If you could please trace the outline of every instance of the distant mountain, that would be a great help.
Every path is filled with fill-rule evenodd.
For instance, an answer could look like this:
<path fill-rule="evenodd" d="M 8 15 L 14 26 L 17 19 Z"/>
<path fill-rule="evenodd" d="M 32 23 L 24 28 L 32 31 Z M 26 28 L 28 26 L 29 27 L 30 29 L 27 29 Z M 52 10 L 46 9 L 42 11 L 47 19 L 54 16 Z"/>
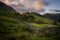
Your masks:
<path fill-rule="evenodd" d="M 49 18 L 58 22 L 60 22 L 60 14 L 44 14 L 43 16 L 47 18 Z"/>
<path fill-rule="evenodd" d="M 46 14 L 60 14 L 60 10 L 51 9 L 44 12 Z"/>

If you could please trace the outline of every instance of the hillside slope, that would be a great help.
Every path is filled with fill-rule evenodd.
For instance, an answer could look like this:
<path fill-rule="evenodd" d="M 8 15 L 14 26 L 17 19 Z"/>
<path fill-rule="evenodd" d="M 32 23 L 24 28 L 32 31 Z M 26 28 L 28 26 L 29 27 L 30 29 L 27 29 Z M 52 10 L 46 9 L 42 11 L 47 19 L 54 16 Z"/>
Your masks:
<path fill-rule="evenodd" d="M 40 15 L 33 13 L 24 13 L 26 14 L 22 14 L 17 16 L 18 18 L 31 24 L 32 26 L 40 28 L 38 27 L 48 27 L 55 26 L 59 26 L 60 24 L 60 23 L 48 18 L 46 18 Z"/>
<path fill-rule="evenodd" d="M 0 3 L 0 15 L 11 16 L 15 13 L 17 12 L 11 7 L 1 2 Z"/>

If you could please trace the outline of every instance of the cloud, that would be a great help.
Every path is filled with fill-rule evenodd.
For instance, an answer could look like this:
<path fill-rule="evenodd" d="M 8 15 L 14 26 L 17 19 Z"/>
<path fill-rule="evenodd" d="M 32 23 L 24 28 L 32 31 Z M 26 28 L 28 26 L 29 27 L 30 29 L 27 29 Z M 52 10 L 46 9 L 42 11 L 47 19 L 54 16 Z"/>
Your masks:
<path fill-rule="evenodd" d="M 8 5 L 18 5 L 20 4 L 16 1 L 10 0 L 0 0 L 2 1 Z"/>
<path fill-rule="evenodd" d="M 5 2 L 9 2 L 11 0 L 0 0 L 0 1 Z"/>
<path fill-rule="evenodd" d="M 40 2 L 38 1 L 37 1 L 36 2 L 35 1 L 33 5 L 35 6 L 33 7 L 40 8 L 44 5 Z"/>
<path fill-rule="evenodd" d="M 9 5 L 18 5 L 20 4 L 16 1 L 12 1 L 7 4 Z"/>
<path fill-rule="evenodd" d="M 7 3 L 11 1 L 9 0 L 3 0 Z"/>
<path fill-rule="evenodd" d="M 31 11 L 38 12 L 42 12 L 40 11 L 45 9 L 43 9 L 44 7 L 49 5 L 49 3 L 48 3 L 43 0 L 0 0 L 1 1 L 2 1 L 15 9 L 19 11 L 21 10 L 26 11 Z"/>
<path fill-rule="evenodd" d="M 42 1 L 36 1 L 32 4 L 34 4 L 34 7 L 38 8 L 42 8 L 48 5 L 49 5 L 49 3 Z"/>
<path fill-rule="evenodd" d="M 24 0 L 20 0 L 20 3 L 24 3 Z"/>

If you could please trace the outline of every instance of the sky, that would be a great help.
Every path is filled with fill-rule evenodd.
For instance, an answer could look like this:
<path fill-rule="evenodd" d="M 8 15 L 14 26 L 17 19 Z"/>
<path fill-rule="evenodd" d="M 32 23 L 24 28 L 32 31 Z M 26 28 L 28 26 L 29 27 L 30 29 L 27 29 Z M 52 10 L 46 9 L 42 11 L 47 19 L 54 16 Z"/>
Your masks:
<path fill-rule="evenodd" d="M 53 9 L 60 10 L 60 0 L 0 0 L 1 1 L 12 7 L 19 12 L 22 11 L 23 12 L 28 11 L 26 12 L 30 11 L 40 13 L 41 12 L 45 12 L 43 11 Z"/>
<path fill-rule="evenodd" d="M 51 3 L 49 5 L 45 7 L 46 10 L 53 9 L 60 10 L 60 0 L 47 0 L 45 1 Z"/>

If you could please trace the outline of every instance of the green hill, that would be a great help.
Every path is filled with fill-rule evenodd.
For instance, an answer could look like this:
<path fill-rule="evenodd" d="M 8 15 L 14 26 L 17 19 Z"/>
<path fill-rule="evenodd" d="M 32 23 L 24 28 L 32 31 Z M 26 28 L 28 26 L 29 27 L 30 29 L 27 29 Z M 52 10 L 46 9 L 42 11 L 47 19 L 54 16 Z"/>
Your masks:
<path fill-rule="evenodd" d="M 1 2 L 0 3 L 0 40 L 60 40 L 60 31 L 59 33 L 60 29 L 60 26 L 59 28 L 60 24 L 60 23 L 55 21 L 48 18 L 43 17 L 43 16 L 38 14 L 34 12 L 30 13 L 29 12 L 22 14 L 21 14 L 17 12 L 12 8 Z M 52 30 L 52 34 L 51 32 Z M 56 29 L 56 30 L 55 31 L 55 29 Z"/>
<path fill-rule="evenodd" d="M 57 26 L 59 26 L 60 24 L 60 23 L 48 18 L 46 18 L 42 16 L 35 13 L 24 13 L 26 14 L 21 14 L 17 16 L 19 19 L 27 22 L 31 24 L 32 26 L 40 28 L 38 27 L 49 27 L 54 26 L 52 27 Z"/>

